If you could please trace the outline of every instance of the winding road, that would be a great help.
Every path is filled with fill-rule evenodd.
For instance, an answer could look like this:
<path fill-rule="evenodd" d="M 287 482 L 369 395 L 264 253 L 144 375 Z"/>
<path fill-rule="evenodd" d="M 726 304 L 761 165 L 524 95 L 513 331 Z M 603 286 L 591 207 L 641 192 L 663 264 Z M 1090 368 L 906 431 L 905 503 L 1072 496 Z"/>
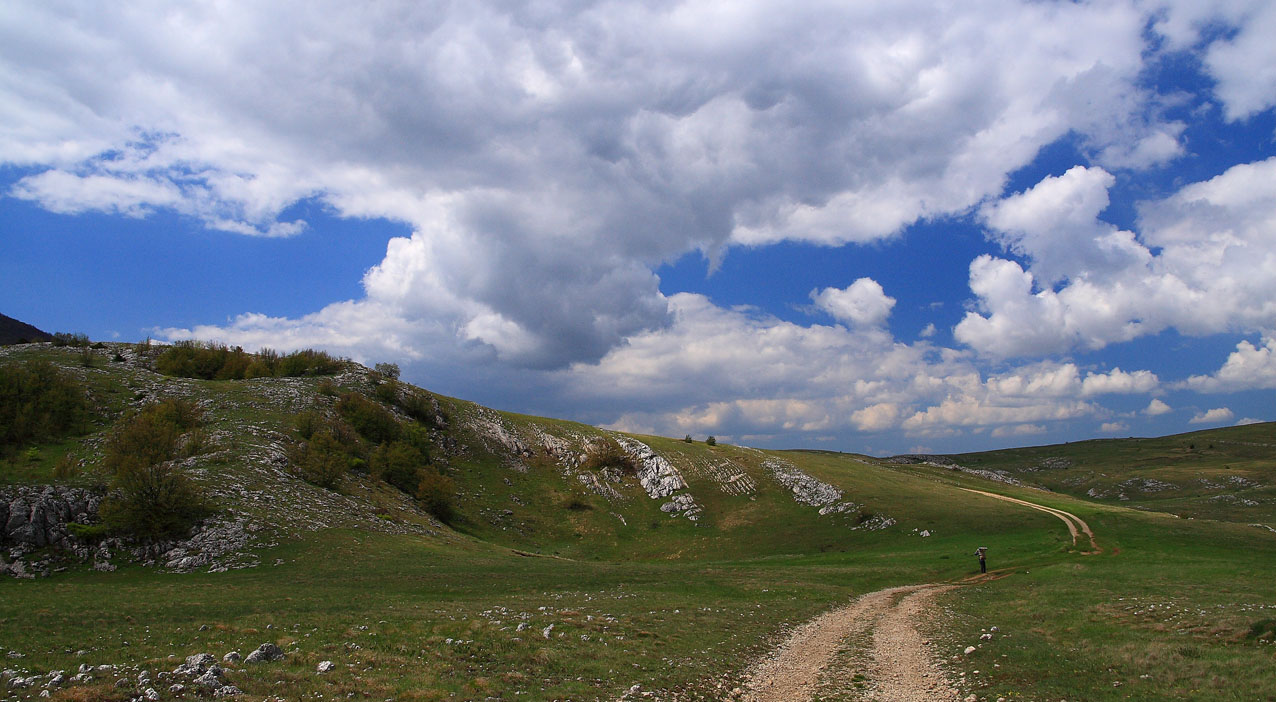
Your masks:
<path fill-rule="evenodd" d="M 751 667 L 742 686 L 744 702 L 805 702 L 812 699 L 822 674 L 840 652 L 853 647 L 857 640 L 871 633 L 870 641 L 857 653 L 863 669 L 866 699 L 887 702 L 956 702 L 959 693 L 937 665 L 937 659 L 918 627 L 928 616 L 932 598 L 957 586 L 952 584 L 926 584 L 890 588 L 865 594 L 849 604 L 830 611 L 800 626 L 778 647 Z M 1089 525 L 1073 513 L 998 494 L 963 488 L 967 491 L 1049 513 L 1065 522 L 1075 546 L 1083 533 L 1089 539 L 1092 554 L 1100 551 Z M 965 581 L 980 582 L 997 576 L 988 575 Z"/>

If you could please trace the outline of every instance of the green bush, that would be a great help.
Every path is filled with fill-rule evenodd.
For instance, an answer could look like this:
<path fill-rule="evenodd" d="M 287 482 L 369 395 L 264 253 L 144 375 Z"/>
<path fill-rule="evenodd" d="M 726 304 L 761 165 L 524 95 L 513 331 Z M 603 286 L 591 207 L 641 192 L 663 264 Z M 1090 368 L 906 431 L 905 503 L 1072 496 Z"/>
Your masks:
<path fill-rule="evenodd" d="M 276 375 L 282 377 L 329 375 L 337 373 L 341 370 L 342 362 L 338 359 L 325 352 L 311 349 L 306 349 L 286 355 L 279 361 Z"/>
<path fill-rule="evenodd" d="M 398 394 L 396 405 L 407 415 L 417 421 L 429 427 L 441 428 L 437 408 L 427 393 L 406 390 Z"/>
<path fill-rule="evenodd" d="M 393 414 L 377 403 L 357 393 L 351 392 L 342 395 L 336 404 L 337 411 L 362 437 L 373 443 L 377 444 L 396 441 L 402 436 L 402 427 Z"/>
<path fill-rule="evenodd" d="M 422 477 L 422 473 L 427 464 L 427 457 L 408 441 L 396 441 L 391 443 L 381 444 L 372 453 L 370 462 L 374 476 L 396 487 L 409 495 L 416 495 Z"/>
<path fill-rule="evenodd" d="M 324 352 L 309 349 L 295 352 L 282 357 L 275 351 L 265 348 L 254 354 L 246 352 L 240 347 L 229 347 L 224 344 L 195 341 L 180 341 L 166 348 L 155 360 L 156 370 L 169 376 L 196 378 L 208 380 L 233 380 L 263 377 L 287 377 L 334 374 L 341 369 L 341 361 Z"/>
<path fill-rule="evenodd" d="M 711 435 L 707 437 L 705 443 L 709 446 L 716 446 L 716 438 Z"/>
<path fill-rule="evenodd" d="M 452 480 L 432 468 L 422 471 L 421 479 L 417 487 L 416 496 L 419 501 L 427 511 L 444 523 L 450 523 L 455 516 L 453 502 L 455 494 L 455 486 Z"/>
<path fill-rule="evenodd" d="M 103 522 L 112 532 L 129 534 L 145 539 L 155 539 L 182 536 L 197 522 L 212 512 L 193 482 L 171 462 L 181 454 L 183 434 L 197 426 L 200 416 L 200 409 L 190 400 L 172 398 L 148 405 L 120 423 L 104 445 L 103 466 L 111 477 L 112 492 L 103 501 L 100 511 Z M 197 448 L 204 440 L 194 434 L 184 443 L 187 452 Z"/>
<path fill-rule="evenodd" d="M 52 345 L 55 347 L 87 347 L 91 344 L 86 334 L 58 332 L 53 334 Z"/>
<path fill-rule="evenodd" d="M 210 515 L 212 511 L 203 499 L 194 483 L 172 463 L 160 463 L 149 465 L 137 464 L 126 468 L 116 475 L 112 485 L 115 491 L 102 502 L 100 513 L 103 523 L 112 531 L 132 534 L 139 537 L 156 539 L 185 536 L 195 523 Z"/>
<path fill-rule="evenodd" d="M 294 425 L 300 438 L 304 440 L 309 440 L 315 432 L 323 428 L 326 422 L 324 418 L 320 413 L 313 411 L 308 411 L 298 414 L 294 419 Z"/>
<path fill-rule="evenodd" d="M 89 414 L 88 396 L 75 380 L 47 361 L 0 363 L 0 455 L 6 455 L 21 445 L 32 442 L 46 442 L 81 430 Z"/>
<path fill-rule="evenodd" d="M 684 442 L 687 443 L 693 443 L 693 439 L 691 435 L 687 434 L 684 438 Z"/>
<path fill-rule="evenodd" d="M 374 394 L 377 400 L 385 404 L 392 405 L 397 405 L 399 402 L 398 382 L 390 381 L 386 381 L 377 384 L 374 388 Z"/>
<path fill-rule="evenodd" d="M 289 459 L 294 469 L 304 480 L 318 486 L 330 489 L 334 488 L 349 469 L 353 457 L 346 444 L 328 427 L 314 433 L 308 441 L 296 444 L 290 452 Z"/>
<path fill-rule="evenodd" d="M 179 399 L 166 399 L 147 406 L 117 427 L 104 446 L 103 466 L 110 475 L 117 476 L 139 467 L 144 467 L 168 461 L 178 456 L 178 442 L 184 433 L 195 426 L 199 415 L 198 408 L 191 402 Z"/>

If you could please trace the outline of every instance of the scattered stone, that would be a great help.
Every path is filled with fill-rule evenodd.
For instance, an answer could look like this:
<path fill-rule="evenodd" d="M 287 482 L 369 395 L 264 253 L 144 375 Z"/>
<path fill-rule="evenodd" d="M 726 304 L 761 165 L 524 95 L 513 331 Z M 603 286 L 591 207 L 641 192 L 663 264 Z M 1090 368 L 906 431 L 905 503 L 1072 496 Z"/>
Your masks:
<path fill-rule="evenodd" d="M 216 664 L 216 659 L 212 654 L 206 653 L 199 653 L 187 657 L 184 663 L 171 672 L 176 675 L 198 675 L 203 673 Z"/>
<path fill-rule="evenodd" d="M 198 685 L 210 688 L 215 688 L 220 687 L 223 683 L 224 674 L 222 668 L 214 664 L 209 667 L 203 674 L 196 678 L 193 682 Z"/>
<path fill-rule="evenodd" d="M 981 640 L 985 640 L 985 641 L 993 639 L 992 638 L 992 634 L 990 633 L 985 633 L 980 636 Z"/>
<path fill-rule="evenodd" d="M 285 655 L 283 651 L 276 645 L 272 643 L 263 643 L 246 657 L 245 662 L 250 663 L 259 663 L 276 661 L 282 659 Z"/>
<path fill-rule="evenodd" d="M 174 684 L 169 687 L 170 694 L 177 695 L 181 693 L 187 688 L 182 684 Z"/>
<path fill-rule="evenodd" d="M 970 655 L 976 651 L 976 647 L 972 646 L 968 646 L 964 651 L 965 656 L 966 655 Z"/>
<path fill-rule="evenodd" d="M 242 660 L 242 656 L 236 651 L 230 651 L 222 657 L 223 662 L 232 663 L 237 663 Z"/>
<path fill-rule="evenodd" d="M 216 689 L 213 694 L 215 698 L 243 695 L 243 691 L 233 685 L 225 685 Z"/>
<path fill-rule="evenodd" d="M 330 672 L 335 669 L 335 665 L 331 660 L 326 660 L 319 663 L 315 671 L 319 674 L 324 674 Z"/>

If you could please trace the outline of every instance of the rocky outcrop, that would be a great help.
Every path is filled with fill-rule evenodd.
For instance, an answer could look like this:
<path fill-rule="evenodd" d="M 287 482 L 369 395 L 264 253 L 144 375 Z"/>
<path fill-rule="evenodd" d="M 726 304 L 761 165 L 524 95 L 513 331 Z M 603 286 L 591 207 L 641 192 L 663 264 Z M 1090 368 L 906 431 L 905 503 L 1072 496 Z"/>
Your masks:
<path fill-rule="evenodd" d="M 947 456 L 923 454 L 896 455 L 884 460 L 889 463 L 906 465 L 917 464 L 931 465 L 965 473 L 986 479 L 1012 485 L 1023 486 L 1025 484 L 1005 471 L 998 471 L 982 469 L 974 469 L 960 464 Z"/>
<path fill-rule="evenodd" d="M 639 441 L 621 436 L 615 436 L 616 440 L 634 462 L 637 469 L 637 476 L 641 485 L 651 498 L 655 499 L 668 497 L 679 490 L 684 489 L 688 486 L 677 470 L 665 459 L 657 454 L 647 445 Z"/>
<path fill-rule="evenodd" d="M 762 466 L 770 472 L 776 481 L 791 491 L 795 500 L 799 503 L 819 508 L 819 515 L 838 514 L 858 509 L 859 505 L 849 501 L 843 501 L 843 492 L 837 488 L 821 481 L 798 469 L 795 465 L 778 459 L 771 458 L 763 461 Z"/>
<path fill-rule="evenodd" d="M 86 523 L 95 521 L 102 496 L 81 488 L 46 486 L 18 486 L 0 489 L 0 548 L 24 547 L 29 550 L 47 548 L 75 551 L 85 548 L 70 532 L 67 526 L 69 522 Z"/>
<path fill-rule="evenodd" d="M 651 499 L 671 498 L 669 502 L 663 504 L 660 510 L 673 516 L 683 516 L 692 521 L 698 520 L 702 510 L 689 492 L 675 493 L 688 488 L 688 484 L 674 466 L 644 443 L 628 437 L 614 436 L 617 442 L 633 462 L 638 480 Z"/>

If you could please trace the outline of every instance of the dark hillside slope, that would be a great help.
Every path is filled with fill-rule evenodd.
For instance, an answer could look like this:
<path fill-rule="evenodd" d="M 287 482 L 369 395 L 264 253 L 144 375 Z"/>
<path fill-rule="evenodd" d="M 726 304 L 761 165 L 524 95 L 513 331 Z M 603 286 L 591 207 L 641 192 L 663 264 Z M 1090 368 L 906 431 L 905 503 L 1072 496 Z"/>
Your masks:
<path fill-rule="evenodd" d="M 31 325 L 4 315 L 0 313 L 0 345 L 48 341 L 53 340 L 53 336 Z"/>

